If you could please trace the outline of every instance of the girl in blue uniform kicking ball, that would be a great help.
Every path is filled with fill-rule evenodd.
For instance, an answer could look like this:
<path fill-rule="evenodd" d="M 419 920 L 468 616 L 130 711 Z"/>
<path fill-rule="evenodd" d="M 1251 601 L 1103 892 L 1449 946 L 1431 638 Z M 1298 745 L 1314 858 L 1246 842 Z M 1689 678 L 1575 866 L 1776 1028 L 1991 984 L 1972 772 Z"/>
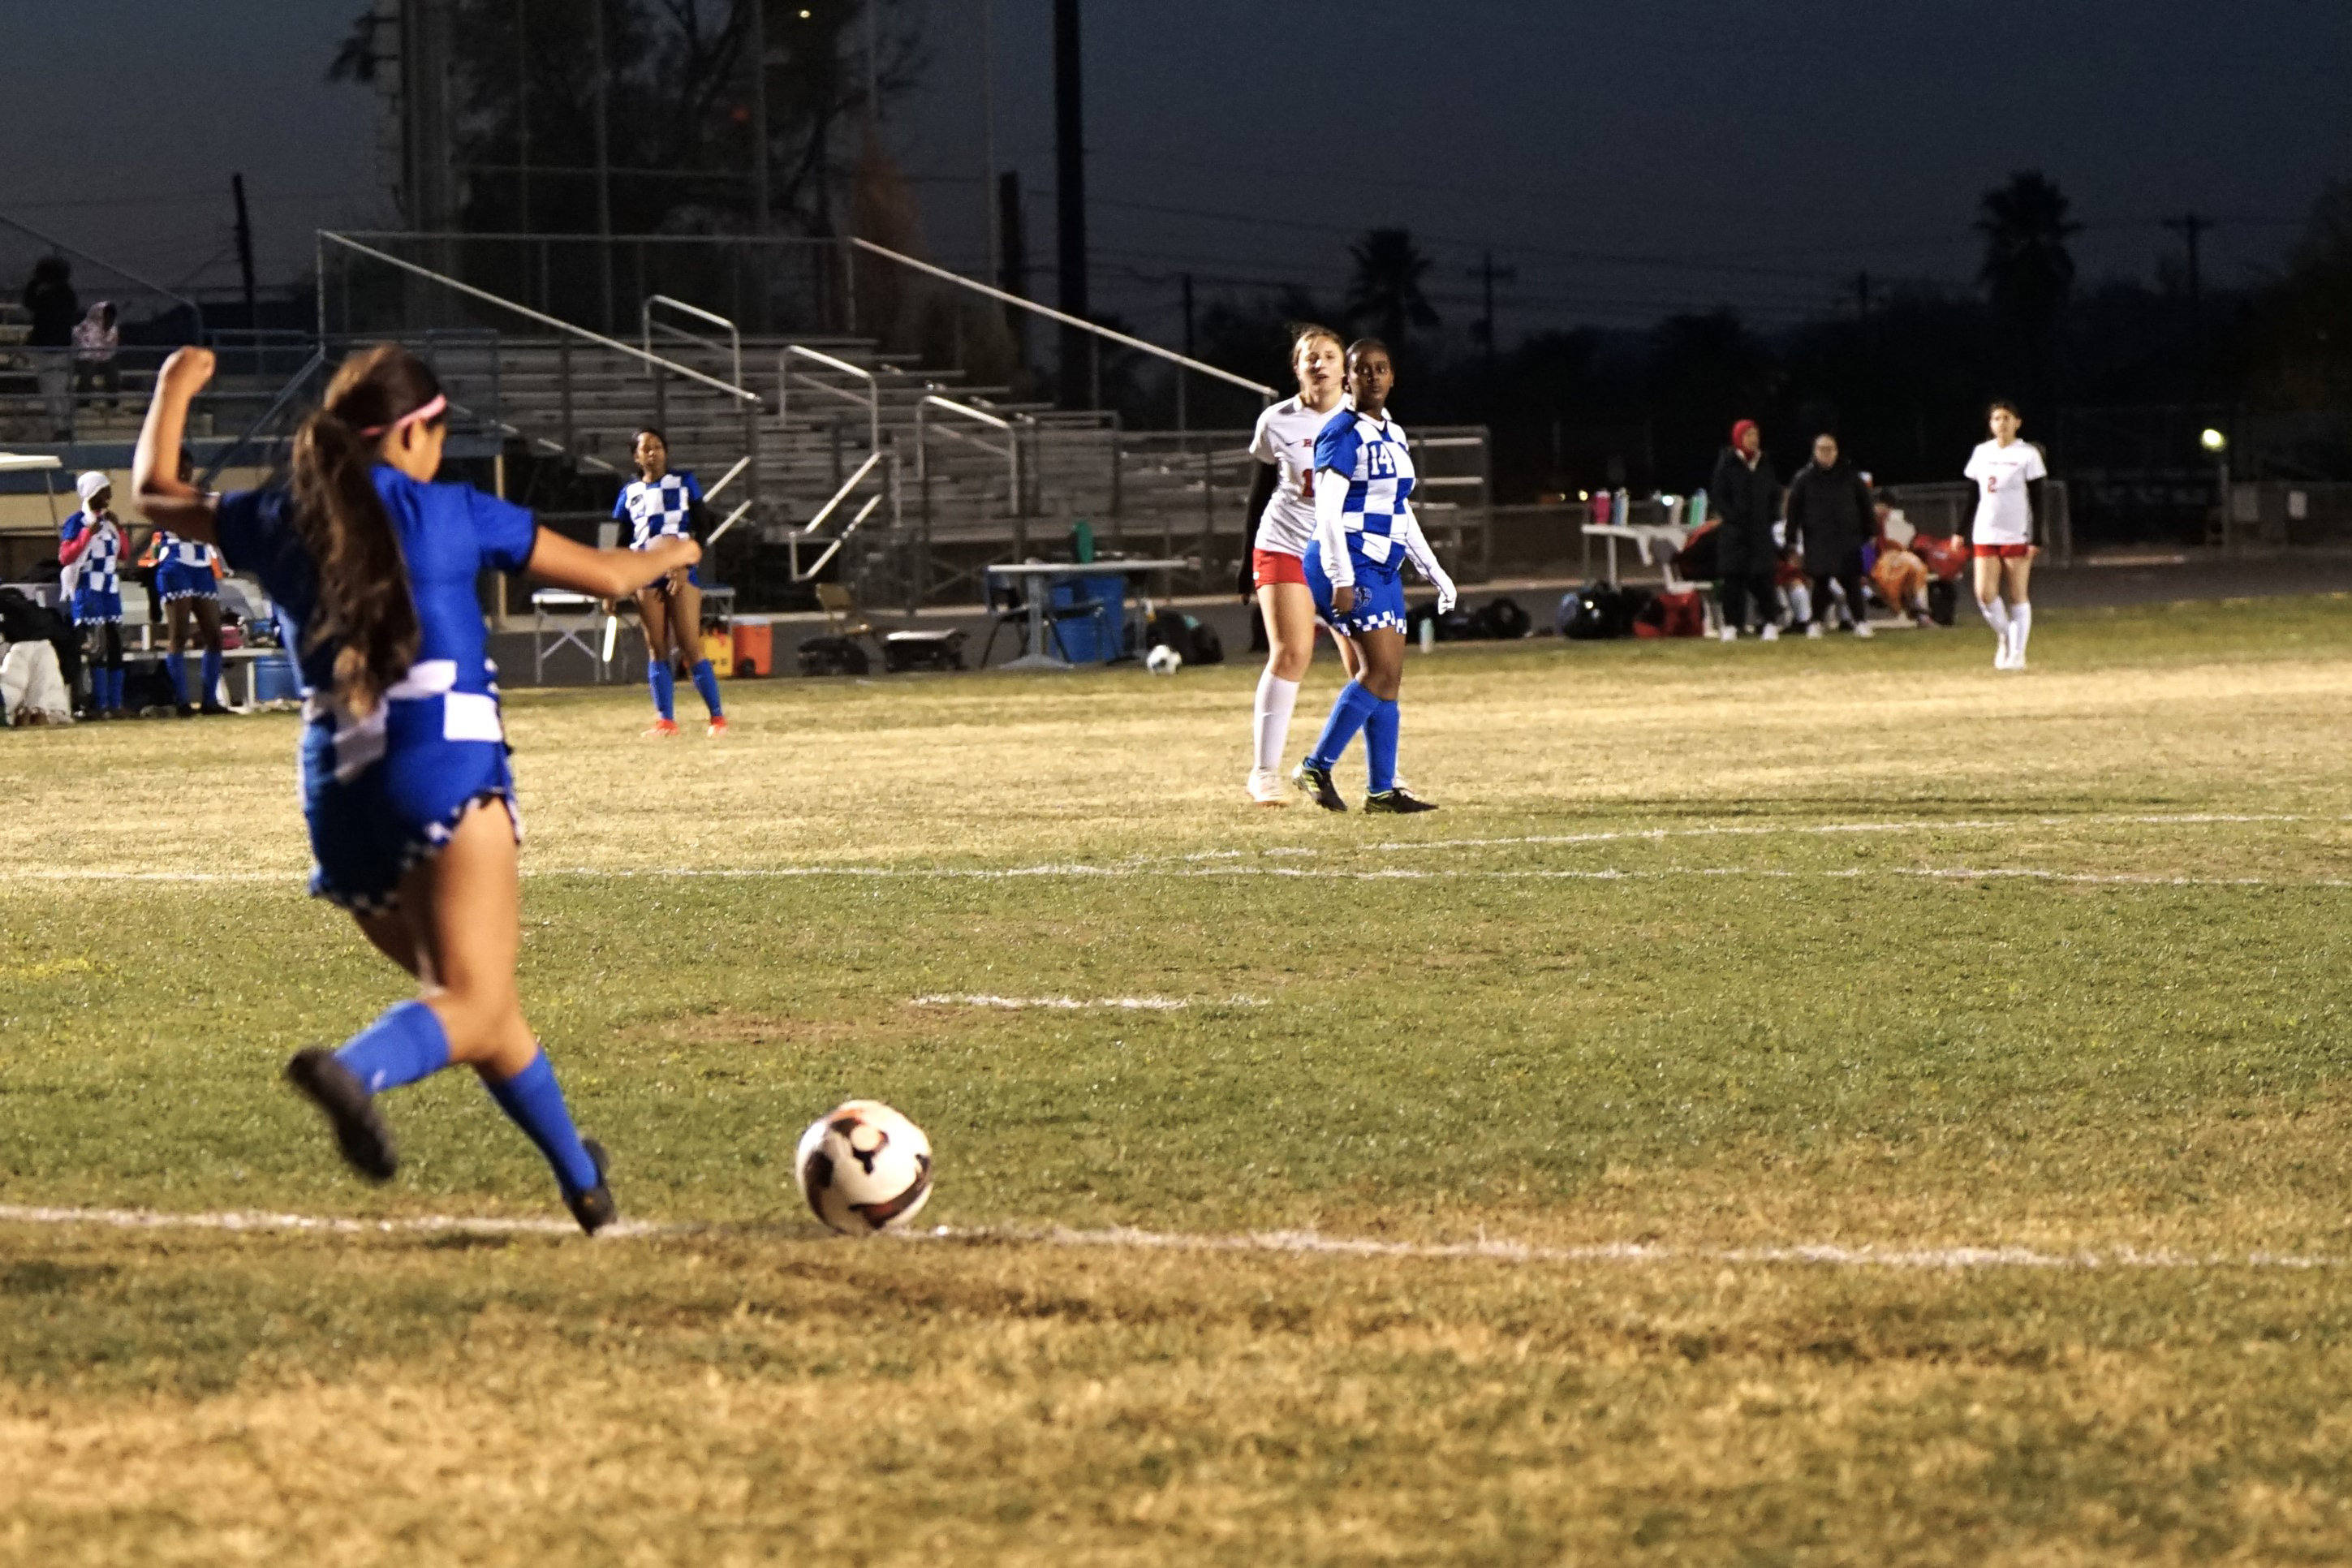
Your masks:
<path fill-rule="evenodd" d="M 186 408 L 214 370 L 209 351 L 182 348 L 163 364 L 137 449 L 133 480 L 142 510 L 160 528 L 217 546 L 230 568 L 257 576 L 276 603 L 306 691 L 300 778 L 315 867 L 311 891 L 350 910 L 371 943 L 418 981 L 419 997 L 395 1005 L 338 1050 L 301 1049 L 287 1064 L 287 1079 L 325 1114 L 346 1160 L 370 1180 L 390 1180 L 398 1161 L 377 1097 L 457 1062 L 473 1067 L 497 1102 L 549 1159 L 569 1211 L 590 1234 L 616 1217 L 602 1149 L 577 1134 L 549 1062 L 520 1010 L 517 984 L 520 826 L 475 578 L 488 567 L 602 597 L 621 597 L 699 557 L 691 539 L 667 540 L 643 552 L 591 550 L 537 525 L 529 512 L 461 484 L 433 484 L 445 447 L 446 403 L 429 368 L 401 347 L 382 344 L 347 359 L 294 441 L 291 485 L 215 496 L 176 476 Z"/>
<path fill-rule="evenodd" d="M 1417 480 L 1405 433 L 1385 412 L 1395 378 L 1390 352 L 1379 340 L 1366 339 L 1349 346 L 1346 385 L 1353 405 L 1333 415 L 1316 438 L 1316 537 L 1304 568 L 1318 612 L 1336 634 L 1353 641 L 1358 654 L 1353 678 L 1342 688 L 1315 749 L 1294 774 L 1295 784 L 1328 810 L 1346 810 L 1330 772 L 1359 730 L 1364 734 L 1369 769 L 1367 812 L 1409 814 L 1437 809 L 1396 781 L 1400 726 L 1399 697 L 1406 643 L 1406 614 L 1400 573 L 1404 557 L 1438 590 L 1438 614 L 1453 608 L 1456 587 L 1434 557 L 1408 503 Z"/>

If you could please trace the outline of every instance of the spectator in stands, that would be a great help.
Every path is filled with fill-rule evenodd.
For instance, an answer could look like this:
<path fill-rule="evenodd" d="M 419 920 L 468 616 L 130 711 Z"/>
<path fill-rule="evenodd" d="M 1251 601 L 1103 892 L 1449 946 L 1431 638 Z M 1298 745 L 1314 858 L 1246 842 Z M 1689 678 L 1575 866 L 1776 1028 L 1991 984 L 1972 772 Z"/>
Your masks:
<path fill-rule="evenodd" d="M 1777 637 L 1773 577 L 1780 552 L 1772 532 L 1779 504 L 1778 479 L 1761 449 L 1760 430 L 1754 421 L 1742 418 L 1732 426 L 1730 446 L 1718 457 L 1707 491 L 1711 508 L 1723 521 L 1717 537 L 1717 578 L 1723 613 L 1722 640 L 1734 640 L 1745 626 L 1751 602 L 1766 641 Z"/>
<path fill-rule="evenodd" d="M 77 405 L 85 400 L 95 405 L 94 389 L 104 387 L 109 410 L 120 408 L 121 374 L 117 359 L 120 339 L 116 308 L 110 301 L 100 301 L 90 308 L 88 314 L 71 330 Z"/>
<path fill-rule="evenodd" d="M 36 264 L 20 298 L 32 321 L 26 345 L 35 365 L 37 380 L 51 420 L 54 439 L 66 442 L 72 438 L 73 412 L 70 358 L 74 329 L 83 311 L 71 286 L 71 267 L 61 256 L 42 257 Z"/>
<path fill-rule="evenodd" d="M 1787 500 L 1787 544 L 1803 557 L 1811 586 L 1811 614 L 1805 631 L 1809 637 L 1821 637 L 1828 615 L 1832 584 L 1842 593 L 1855 636 L 1871 637 L 1862 589 L 1864 543 L 1874 533 L 1874 508 L 1867 485 L 1853 466 L 1843 460 L 1835 436 L 1825 432 L 1815 437 L 1812 460 L 1791 479 Z"/>

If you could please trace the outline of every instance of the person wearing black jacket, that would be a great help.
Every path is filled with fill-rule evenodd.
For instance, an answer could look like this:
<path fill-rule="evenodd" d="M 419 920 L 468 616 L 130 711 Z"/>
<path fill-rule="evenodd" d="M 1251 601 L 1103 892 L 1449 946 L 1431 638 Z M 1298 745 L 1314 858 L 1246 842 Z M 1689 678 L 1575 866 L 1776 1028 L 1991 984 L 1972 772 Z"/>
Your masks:
<path fill-rule="evenodd" d="M 37 261 L 20 300 L 31 320 L 25 345 L 36 366 L 36 379 L 51 421 L 54 440 L 69 442 L 73 436 L 73 405 L 71 353 L 73 329 L 83 314 L 72 286 L 70 264 L 53 254 Z"/>
<path fill-rule="evenodd" d="M 1762 451 L 1759 426 L 1743 418 L 1732 426 L 1730 446 L 1718 457 L 1707 492 L 1712 510 L 1722 519 L 1717 537 L 1717 577 L 1723 616 L 1722 640 L 1733 640 L 1746 623 L 1749 603 L 1754 602 L 1757 618 L 1767 639 L 1777 637 L 1773 580 L 1780 552 L 1772 531 L 1780 500 L 1777 477 Z"/>
<path fill-rule="evenodd" d="M 1787 497 L 1787 543 L 1792 551 L 1801 551 L 1811 588 L 1811 618 L 1806 629 L 1809 638 L 1822 636 L 1833 581 L 1843 591 L 1855 636 L 1871 637 L 1863 598 L 1863 546 L 1874 531 L 1874 509 L 1867 483 L 1853 466 L 1842 460 L 1836 437 L 1825 432 L 1815 437 L 1812 460 L 1792 479 Z"/>

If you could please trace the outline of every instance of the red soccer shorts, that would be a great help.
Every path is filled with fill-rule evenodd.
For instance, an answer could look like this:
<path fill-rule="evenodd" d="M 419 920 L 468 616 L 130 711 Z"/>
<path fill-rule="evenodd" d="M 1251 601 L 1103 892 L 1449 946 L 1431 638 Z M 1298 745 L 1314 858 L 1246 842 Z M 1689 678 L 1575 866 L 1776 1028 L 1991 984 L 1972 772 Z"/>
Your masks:
<path fill-rule="evenodd" d="M 1997 544 L 1978 543 L 1972 546 L 1973 556 L 1978 559 L 1995 558 L 2006 560 L 2030 558 L 2034 552 L 2034 547 L 2029 544 L 2006 543 Z"/>
<path fill-rule="evenodd" d="M 1307 585 L 1303 559 L 1299 556 L 1261 549 L 1253 549 L 1253 571 L 1255 584 L 1259 586 L 1285 583 Z"/>

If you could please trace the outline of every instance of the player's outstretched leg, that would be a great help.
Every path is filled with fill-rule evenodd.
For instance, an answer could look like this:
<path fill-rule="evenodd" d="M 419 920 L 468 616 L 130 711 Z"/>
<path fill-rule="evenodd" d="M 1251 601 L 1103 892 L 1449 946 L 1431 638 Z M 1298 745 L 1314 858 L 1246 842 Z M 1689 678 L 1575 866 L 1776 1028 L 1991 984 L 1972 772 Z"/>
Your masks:
<path fill-rule="evenodd" d="M 375 1097 L 457 1062 L 474 1067 L 494 1100 L 548 1159 L 567 1207 L 591 1235 L 615 1217 L 616 1208 L 604 1178 L 605 1160 L 579 1137 L 549 1061 L 521 1013 L 515 979 L 520 934 L 519 856 L 506 804 L 493 800 L 468 809 L 436 855 L 403 877 L 397 910 L 360 920 L 371 942 L 420 981 L 421 999 L 398 1005 L 337 1052 L 304 1051 L 289 1063 L 288 1078 L 327 1115 L 348 1160 L 371 1179 L 388 1180 L 398 1163 Z"/>

